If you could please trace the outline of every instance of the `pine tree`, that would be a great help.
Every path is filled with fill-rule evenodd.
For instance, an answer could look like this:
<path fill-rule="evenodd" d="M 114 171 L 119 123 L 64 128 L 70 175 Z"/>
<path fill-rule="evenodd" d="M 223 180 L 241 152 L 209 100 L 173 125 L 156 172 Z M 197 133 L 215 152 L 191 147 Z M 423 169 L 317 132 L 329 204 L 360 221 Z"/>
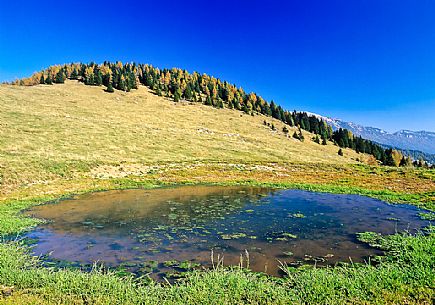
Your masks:
<path fill-rule="evenodd" d="M 216 107 L 219 108 L 224 108 L 224 107 L 223 103 L 221 99 L 218 99 L 216 103 Z"/>
<path fill-rule="evenodd" d="M 288 134 L 289 132 L 288 128 L 285 126 L 284 126 L 282 130 L 285 134 Z"/>
<path fill-rule="evenodd" d="M 193 95 L 192 91 L 190 87 L 190 85 L 188 85 L 185 90 L 184 93 L 184 97 L 186 100 L 190 100 L 192 99 L 192 95 Z"/>
<path fill-rule="evenodd" d="M 74 68 L 70 76 L 71 79 L 78 79 L 78 73 L 76 68 Z"/>
<path fill-rule="evenodd" d="M 322 141 L 322 145 L 327 145 L 327 142 L 325 138 L 323 138 Z"/>
<path fill-rule="evenodd" d="M 338 151 L 338 155 L 341 156 L 345 155 L 343 154 L 343 150 L 340 148 Z"/>
<path fill-rule="evenodd" d="M 50 74 L 48 74 L 46 80 L 45 78 L 45 83 L 51 85 L 53 84 L 53 82 L 51 78 Z"/>
<path fill-rule="evenodd" d="M 65 78 L 64 74 L 62 70 L 61 70 L 56 74 L 55 81 L 57 83 L 64 83 L 65 79 Z"/>
<path fill-rule="evenodd" d="M 304 141 L 304 136 L 302 132 L 301 128 L 299 128 L 299 132 L 298 136 L 300 140 L 300 141 Z"/>
<path fill-rule="evenodd" d="M 396 166 L 395 161 L 393 157 L 393 151 L 392 149 L 388 149 L 385 151 L 386 153 L 385 165 L 390 166 Z"/>
<path fill-rule="evenodd" d="M 42 72 L 40 79 L 40 84 L 45 84 L 45 80 L 44 75 Z"/>
<path fill-rule="evenodd" d="M 212 106 L 210 105 L 212 105 L 212 101 L 210 96 L 208 95 L 206 98 L 205 102 L 203 103 L 206 105 Z"/>
<path fill-rule="evenodd" d="M 181 98 L 181 91 L 178 87 L 174 92 L 174 102 L 179 102 Z"/>
<path fill-rule="evenodd" d="M 407 167 L 412 165 L 412 162 L 410 157 L 407 157 L 403 156 L 400 162 L 399 166 L 402 167 Z"/>
<path fill-rule="evenodd" d="M 127 83 L 125 78 L 124 75 L 121 75 L 119 82 L 118 89 L 123 91 L 127 91 Z"/>
<path fill-rule="evenodd" d="M 112 82 L 109 82 L 107 88 L 106 87 L 106 92 L 112 93 L 114 92 L 114 88 L 113 87 Z"/>
<path fill-rule="evenodd" d="M 295 131 L 293 134 L 293 138 L 300 140 L 299 134 Z"/>
<path fill-rule="evenodd" d="M 156 90 L 156 94 L 159 96 L 162 96 L 162 93 L 160 89 L 160 86 L 158 86 Z"/>
<path fill-rule="evenodd" d="M 95 75 L 94 79 L 95 83 L 95 85 L 100 86 L 104 83 L 103 82 L 101 71 L 98 71 Z"/>

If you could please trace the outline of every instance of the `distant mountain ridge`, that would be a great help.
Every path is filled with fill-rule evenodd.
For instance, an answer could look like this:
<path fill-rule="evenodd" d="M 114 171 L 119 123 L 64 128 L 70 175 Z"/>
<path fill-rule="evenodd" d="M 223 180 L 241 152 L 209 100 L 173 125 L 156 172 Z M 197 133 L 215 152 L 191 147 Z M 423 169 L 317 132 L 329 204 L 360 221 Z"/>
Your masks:
<path fill-rule="evenodd" d="M 349 130 L 354 134 L 381 144 L 406 150 L 416 150 L 431 154 L 435 154 L 435 132 L 425 131 L 418 131 L 402 130 L 392 133 L 386 131 L 379 128 L 361 125 L 351 122 L 347 122 L 340 119 L 331 118 L 313 113 L 307 113 L 321 118 L 329 124 L 335 129 L 344 128 Z"/>

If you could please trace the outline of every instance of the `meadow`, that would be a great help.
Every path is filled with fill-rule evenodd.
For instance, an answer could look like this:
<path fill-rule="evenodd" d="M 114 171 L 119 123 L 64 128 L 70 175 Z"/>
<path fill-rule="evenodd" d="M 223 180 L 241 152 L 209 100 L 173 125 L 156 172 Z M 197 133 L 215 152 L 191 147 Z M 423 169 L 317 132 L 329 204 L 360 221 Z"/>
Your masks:
<path fill-rule="evenodd" d="M 27 245 L 9 240 L 41 222 L 25 216 L 20 212 L 31 206 L 68 197 L 76 194 L 110 189 L 147 188 L 185 184 L 255 185 L 302 189 L 325 192 L 360 194 L 398 203 L 411 203 L 431 211 L 435 210 L 435 170 L 373 166 L 368 156 L 345 148 L 343 157 L 337 154 L 338 148 L 331 143 L 320 145 L 311 140 L 312 135 L 304 132 L 304 142 L 292 138 L 293 127 L 288 135 L 281 131 L 284 123 L 261 115 L 248 115 L 230 109 L 217 109 L 198 104 L 172 101 L 155 95 L 144 87 L 128 92 L 105 93 L 102 87 L 86 86 L 72 80 L 63 85 L 25 87 L 0 85 L 0 235 L 5 239 L 0 245 L 0 304 L 195 304 L 431 304 L 434 297 L 435 238 L 432 227 L 415 236 L 400 232 L 391 236 L 361 235 L 361 239 L 383 249 L 387 255 L 369 264 L 347 264 L 325 268 L 306 267 L 294 269 L 287 268 L 288 277 L 276 278 L 250 272 L 243 267 L 225 268 L 220 265 L 211 270 L 194 271 L 179 283 L 173 284 L 151 282 L 147 279 L 121 278 L 97 266 L 89 273 L 78 270 L 60 270 L 41 267 L 39 259 L 31 256 Z M 275 131 L 265 124 L 264 120 L 275 125 Z M 12 293 L 7 290 L 14 286 Z"/>

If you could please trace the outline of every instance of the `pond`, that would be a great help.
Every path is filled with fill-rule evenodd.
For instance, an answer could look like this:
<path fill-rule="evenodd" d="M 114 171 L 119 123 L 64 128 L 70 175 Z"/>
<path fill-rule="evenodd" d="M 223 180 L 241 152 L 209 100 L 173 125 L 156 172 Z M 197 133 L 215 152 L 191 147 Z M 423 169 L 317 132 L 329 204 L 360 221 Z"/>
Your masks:
<path fill-rule="evenodd" d="M 310 263 L 323 264 L 334 264 L 338 262 L 364 262 L 368 257 L 382 253 L 356 240 L 356 232 L 372 231 L 387 234 L 405 230 L 415 231 L 429 224 L 416 216 L 419 210 L 413 206 L 388 204 L 379 200 L 357 195 L 341 195 L 294 190 L 282 190 L 254 187 L 183 186 L 148 190 L 125 190 L 101 192 L 82 195 L 54 204 L 48 204 L 34 207 L 25 213 L 34 217 L 46 219 L 47 223 L 28 233 L 27 237 L 35 240 L 33 251 L 36 255 L 49 255 L 48 262 L 67 261 L 74 265 L 81 266 L 98 261 L 121 272 L 132 272 L 138 274 L 150 274 L 156 278 L 180 276 L 181 272 L 198 265 L 210 266 L 212 249 L 215 262 L 218 255 L 223 258 L 225 265 L 238 265 L 241 254 L 249 254 L 250 269 L 274 275 L 280 275 L 280 263 L 295 265 Z"/>

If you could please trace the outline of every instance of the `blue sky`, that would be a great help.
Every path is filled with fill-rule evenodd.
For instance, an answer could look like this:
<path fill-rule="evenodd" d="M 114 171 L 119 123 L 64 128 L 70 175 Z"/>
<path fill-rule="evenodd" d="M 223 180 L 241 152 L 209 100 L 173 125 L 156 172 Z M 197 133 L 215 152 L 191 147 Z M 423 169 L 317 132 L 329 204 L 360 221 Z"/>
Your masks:
<path fill-rule="evenodd" d="M 393 131 L 403 129 L 435 131 L 435 1 L 364 0 L 356 1 L 236 1 L 91 1 L 31 1 L 0 1 L 0 81 L 11 80 L 28 75 L 49 65 L 80 61 L 85 62 L 110 60 L 133 61 L 152 64 L 159 67 L 178 67 L 207 73 L 241 86 L 248 91 L 255 91 L 268 100 L 274 100 L 288 109 L 304 110 Z"/>

